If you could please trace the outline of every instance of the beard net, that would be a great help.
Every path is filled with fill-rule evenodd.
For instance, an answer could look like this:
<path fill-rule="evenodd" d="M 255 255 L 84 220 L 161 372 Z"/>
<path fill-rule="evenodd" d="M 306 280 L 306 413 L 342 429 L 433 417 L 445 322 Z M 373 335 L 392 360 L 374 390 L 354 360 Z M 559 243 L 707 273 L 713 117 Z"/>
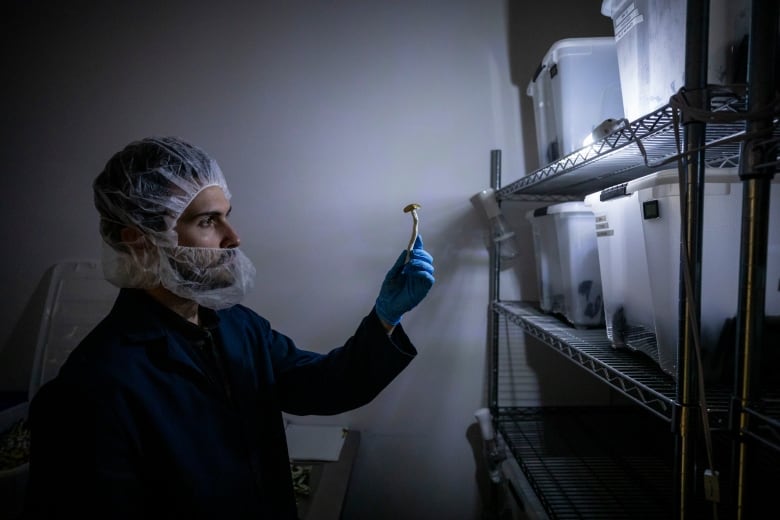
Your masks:
<path fill-rule="evenodd" d="M 220 187 L 229 201 L 230 195 L 225 179 L 217 163 L 201 150 L 177 138 L 161 137 L 133 142 L 112 157 L 93 184 L 95 205 L 100 215 L 100 232 L 103 239 L 102 260 L 104 273 L 108 281 L 120 288 L 139 288 L 146 289 L 162 286 L 177 295 L 213 309 L 225 308 L 240 302 L 253 285 L 255 269 L 250 260 L 239 249 L 179 247 L 175 223 L 190 203 L 203 189 L 212 186 Z M 123 239 L 124 228 L 137 229 L 132 240 Z"/>
<path fill-rule="evenodd" d="M 160 263 L 161 282 L 167 289 L 181 297 L 196 301 L 201 305 L 214 309 L 226 308 L 239 302 L 252 287 L 256 270 L 247 256 L 239 249 L 183 247 L 177 246 L 164 249 L 165 258 Z"/>

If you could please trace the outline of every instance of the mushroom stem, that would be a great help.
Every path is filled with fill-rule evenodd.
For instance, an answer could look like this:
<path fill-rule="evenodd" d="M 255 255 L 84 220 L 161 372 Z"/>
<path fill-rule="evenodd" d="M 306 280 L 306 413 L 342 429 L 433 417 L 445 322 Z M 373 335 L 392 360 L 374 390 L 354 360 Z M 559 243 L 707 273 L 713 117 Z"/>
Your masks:
<path fill-rule="evenodd" d="M 413 226 L 412 233 L 407 249 L 406 258 L 405 263 L 408 263 L 410 258 L 411 252 L 418 235 L 419 223 L 419 217 L 417 212 L 417 208 L 422 207 L 418 204 L 414 203 L 406 206 L 403 211 L 408 213 L 409 211 L 412 215 L 413 219 Z"/>

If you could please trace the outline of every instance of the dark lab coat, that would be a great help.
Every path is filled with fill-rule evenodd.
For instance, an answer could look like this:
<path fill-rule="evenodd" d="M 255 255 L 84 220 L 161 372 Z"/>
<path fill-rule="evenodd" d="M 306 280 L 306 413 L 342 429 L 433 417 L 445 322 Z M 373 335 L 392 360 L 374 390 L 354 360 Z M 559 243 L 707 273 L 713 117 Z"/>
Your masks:
<path fill-rule="evenodd" d="M 42 387 L 30 405 L 31 455 L 26 511 L 31 518 L 78 515 L 99 518 L 219 518 L 288 519 L 297 518 L 282 413 L 332 415 L 367 404 L 408 365 L 417 352 L 400 325 L 389 338 L 373 310 L 364 318 L 352 337 L 342 346 L 325 355 L 298 349 L 291 339 L 273 330 L 269 322 L 241 304 L 215 313 L 207 310 L 200 317 L 209 323 L 210 333 L 189 323 L 139 290 L 123 289 L 109 315 L 75 349 L 56 378 Z M 201 356 L 204 340 L 220 352 L 220 363 Z"/>

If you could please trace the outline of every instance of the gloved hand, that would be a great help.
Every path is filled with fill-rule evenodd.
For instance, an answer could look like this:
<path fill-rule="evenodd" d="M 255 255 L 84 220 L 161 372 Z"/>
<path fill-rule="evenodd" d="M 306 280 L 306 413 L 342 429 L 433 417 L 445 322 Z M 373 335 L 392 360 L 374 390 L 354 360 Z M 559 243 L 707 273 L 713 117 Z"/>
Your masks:
<path fill-rule="evenodd" d="M 375 304 L 375 310 L 381 319 L 391 325 L 399 324 L 402 315 L 416 306 L 425 297 L 435 281 L 433 274 L 434 270 L 432 256 L 423 249 L 423 243 L 421 238 L 418 234 L 412 249 L 409 262 L 405 263 L 407 251 L 403 251 L 385 277 Z"/>

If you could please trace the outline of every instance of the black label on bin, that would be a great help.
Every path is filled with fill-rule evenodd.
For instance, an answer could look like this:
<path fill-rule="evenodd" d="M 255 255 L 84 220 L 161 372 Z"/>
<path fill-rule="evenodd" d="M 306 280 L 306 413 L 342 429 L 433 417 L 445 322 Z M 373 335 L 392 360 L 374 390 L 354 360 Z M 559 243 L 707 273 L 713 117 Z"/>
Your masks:
<path fill-rule="evenodd" d="M 658 200 L 651 200 L 643 202 L 643 215 L 644 219 L 654 219 L 660 217 L 659 206 Z"/>

